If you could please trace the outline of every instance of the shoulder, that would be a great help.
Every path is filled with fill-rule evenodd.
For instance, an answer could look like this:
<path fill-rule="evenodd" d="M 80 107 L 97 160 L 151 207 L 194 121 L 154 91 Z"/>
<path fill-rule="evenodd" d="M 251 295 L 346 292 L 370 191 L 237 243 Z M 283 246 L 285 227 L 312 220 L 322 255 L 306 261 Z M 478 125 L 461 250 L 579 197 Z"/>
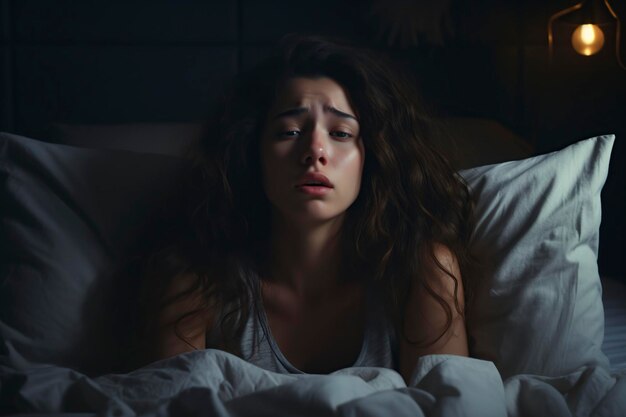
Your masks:
<path fill-rule="evenodd" d="M 188 320 L 198 325 L 213 321 L 216 311 L 216 300 L 215 296 L 207 296 L 207 289 L 203 287 L 199 276 L 194 273 L 177 274 L 168 285 L 163 302 L 164 306 L 160 316 L 160 320 L 163 325 L 171 324 L 180 319 Z"/>
<path fill-rule="evenodd" d="M 433 243 L 433 254 L 436 260 L 443 265 L 452 266 L 457 266 L 458 268 L 458 263 L 456 255 L 453 252 L 447 245 L 440 243 Z"/>
<path fill-rule="evenodd" d="M 422 335 L 435 336 L 443 328 L 447 328 L 451 323 L 455 323 L 465 317 L 465 297 L 462 278 L 455 252 L 445 245 L 437 244 L 432 247 L 429 261 L 415 277 L 410 290 L 406 306 L 407 322 L 411 322 L 414 328 L 419 328 Z M 454 332 L 458 332 L 457 328 Z"/>
<path fill-rule="evenodd" d="M 454 292 L 455 285 L 462 289 L 462 284 L 461 273 L 457 257 L 453 251 L 446 245 L 439 243 L 432 244 L 432 250 L 423 257 L 419 280 L 430 286 L 435 286 L 437 290 L 443 291 L 447 293 Z"/>
<path fill-rule="evenodd" d="M 464 319 L 463 287 L 457 258 L 450 248 L 442 244 L 436 244 L 431 247 L 430 253 L 426 253 L 420 273 L 416 275 L 406 305 L 403 335 L 400 345 L 400 372 L 408 383 L 418 358 L 430 354 L 451 354 L 468 356 L 467 338 Z"/>

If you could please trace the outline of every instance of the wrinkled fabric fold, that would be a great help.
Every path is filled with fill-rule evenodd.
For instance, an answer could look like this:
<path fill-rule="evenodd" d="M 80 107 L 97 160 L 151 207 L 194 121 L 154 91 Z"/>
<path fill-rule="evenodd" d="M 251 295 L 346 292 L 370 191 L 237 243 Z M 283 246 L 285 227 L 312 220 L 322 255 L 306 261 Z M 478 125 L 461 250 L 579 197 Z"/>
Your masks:
<path fill-rule="evenodd" d="M 346 368 L 327 375 L 279 374 L 264 370 L 233 355 L 219 350 L 209 349 L 187 353 L 156 362 L 126 374 L 113 374 L 90 378 L 70 369 L 49 365 L 26 364 L 17 354 L 0 362 L 0 409 L 16 413 L 67 413 L 90 412 L 105 416 L 123 416 L 170 417 L 196 415 L 225 417 L 294 415 L 305 416 L 481 416 L 530 416 L 537 417 L 594 416 L 609 417 L 623 415 L 626 410 L 626 372 L 612 375 L 602 367 L 584 367 L 572 373 L 557 377 L 518 375 L 503 381 L 493 362 L 452 355 L 430 355 L 419 358 L 408 385 L 396 371 L 384 368 L 364 367 Z"/>

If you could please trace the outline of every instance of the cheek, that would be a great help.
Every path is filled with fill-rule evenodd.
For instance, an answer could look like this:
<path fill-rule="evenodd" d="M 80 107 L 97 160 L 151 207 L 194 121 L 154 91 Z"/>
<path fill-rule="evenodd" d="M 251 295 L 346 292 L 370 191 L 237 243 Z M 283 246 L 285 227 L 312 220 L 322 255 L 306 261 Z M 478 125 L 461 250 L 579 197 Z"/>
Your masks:
<path fill-rule="evenodd" d="M 292 147 L 291 142 L 287 141 L 272 141 L 265 138 L 262 143 L 260 152 L 262 160 L 264 165 L 269 166 L 276 165 L 277 163 L 284 162 L 292 151 Z"/>
<path fill-rule="evenodd" d="M 360 185 L 364 162 L 364 154 L 361 148 L 353 148 L 348 152 L 343 155 L 342 161 L 342 165 L 341 169 L 346 175 L 346 179 L 348 179 L 356 185 L 356 186 Z"/>
<path fill-rule="evenodd" d="M 263 147 L 261 151 L 261 157 L 263 160 L 263 166 L 265 171 L 272 171 L 276 170 L 285 165 L 285 162 L 287 158 L 287 152 L 283 147 L 274 145 L 268 145 Z"/>

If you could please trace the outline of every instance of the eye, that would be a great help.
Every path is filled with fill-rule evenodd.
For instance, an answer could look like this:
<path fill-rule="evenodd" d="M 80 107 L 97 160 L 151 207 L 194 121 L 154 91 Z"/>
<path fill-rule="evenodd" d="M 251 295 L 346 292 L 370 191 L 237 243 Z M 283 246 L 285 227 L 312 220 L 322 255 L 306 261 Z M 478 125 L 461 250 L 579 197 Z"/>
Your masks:
<path fill-rule="evenodd" d="M 330 133 L 341 139 L 349 139 L 353 137 L 353 135 L 347 132 L 339 131 L 334 131 Z"/>
<path fill-rule="evenodd" d="M 296 130 L 290 130 L 286 131 L 279 132 L 275 135 L 278 137 L 296 137 L 299 133 L 300 135 L 300 131 Z"/>

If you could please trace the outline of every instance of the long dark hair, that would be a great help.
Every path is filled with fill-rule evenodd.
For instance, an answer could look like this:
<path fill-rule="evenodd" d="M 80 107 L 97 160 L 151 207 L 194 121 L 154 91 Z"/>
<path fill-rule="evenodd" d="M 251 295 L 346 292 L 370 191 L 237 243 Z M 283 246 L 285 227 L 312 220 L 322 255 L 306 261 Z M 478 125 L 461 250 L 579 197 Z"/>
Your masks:
<path fill-rule="evenodd" d="M 420 266 L 432 260 L 455 284 L 455 300 L 458 278 L 438 262 L 434 251 L 437 244 L 446 245 L 456 257 L 462 271 L 470 261 L 468 243 L 473 226 L 471 198 L 467 186 L 432 143 L 429 118 L 420 104 L 415 88 L 409 78 L 382 55 L 346 42 L 317 36 L 289 35 L 283 39 L 269 59 L 236 77 L 223 97 L 204 137 L 192 154 L 189 169 L 176 200 L 176 219 L 165 242 L 145 262 L 143 303 L 145 328 L 149 327 L 160 310 L 175 299 L 165 299 L 165 290 L 172 281 L 185 274 L 195 277 L 195 284 L 180 297 L 192 292 L 201 294 L 206 305 L 187 315 L 218 307 L 222 313 L 218 328 L 224 343 L 221 347 L 237 353 L 236 345 L 248 317 L 258 305 L 260 252 L 269 238 L 270 205 L 263 191 L 258 144 L 268 111 L 283 83 L 291 77 L 330 77 L 344 88 L 357 114 L 366 155 L 360 194 L 348 210 L 342 233 L 345 276 L 380 287 L 389 319 L 404 338 L 404 314 L 410 287 L 417 281 L 440 303 L 449 319 L 436 340 L 409 342 L 430 345 L 440 339 L 451 325 L 453 309 L 420 275 Z M 472 282 L 463 275 L 466 309 L 473 295 Z M 464 316 L 456 300 L 454 308 Z"/>

